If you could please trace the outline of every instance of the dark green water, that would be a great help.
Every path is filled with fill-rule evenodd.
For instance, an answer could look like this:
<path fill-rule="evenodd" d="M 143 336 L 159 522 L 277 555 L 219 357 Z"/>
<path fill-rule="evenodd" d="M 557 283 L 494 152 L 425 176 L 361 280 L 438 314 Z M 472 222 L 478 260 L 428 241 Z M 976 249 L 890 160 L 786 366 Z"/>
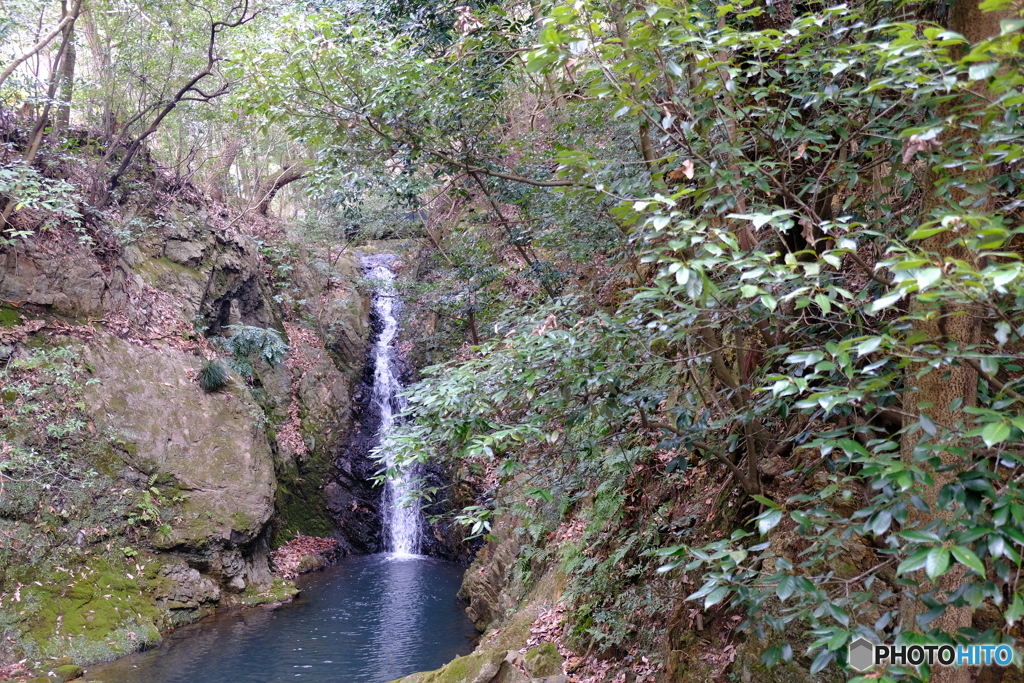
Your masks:
<path fill-rule="evenodd" d="M 159 648 L 89 668 L 87 680 L 109 683 L 264 683 L 290 681 L 301 683 L 384 683 L 415 672 L 434 669 L 472 650 L 476 632 L 464 611 L 465 605 L 456 599 L 464 568 L 429 558 L 390 559 L 386 554 L 346 558 L 325 571 L 300 577 L 297 583 L 303 592 L 295 602 L 273 609 L 257 608 L 220 614 L 173 632 Z"/>

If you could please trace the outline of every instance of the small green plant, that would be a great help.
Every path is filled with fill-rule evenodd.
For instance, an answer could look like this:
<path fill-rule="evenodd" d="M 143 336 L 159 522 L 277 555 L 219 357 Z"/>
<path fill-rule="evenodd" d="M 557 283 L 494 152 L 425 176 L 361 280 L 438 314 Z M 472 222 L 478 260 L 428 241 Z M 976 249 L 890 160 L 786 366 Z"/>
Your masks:
<path fill-rule="evenodd" d="M 164 222 L 157 220 L 150 220 L 137 216 L 124 221 L 111 223 L 110 228 L 117 243 L 121 246 L 127 246 L 136 242 L 149 232 L 153 231 L 161 226 Z"/>
<path fill-rule="evenodd" d="M 231 354 L 228 364 L 243 377 L 251 378 L 254 372 L 253 363 L 258 359 L 273 367 L 279 365 L 284 359 L 290 348 L 276 329 L 237 324 L 225 328 L 233 333 L 230 337 L 214 340 Z"/>
<path fill-rule="evenodd" d="M 16 211 L 25 208 L 59 214 L 70 223 L 81 241 L 90 241 L 80 221 L 82 215 L 78 209 L 79 198 L 75 186 L 62 179 L 52 179 L 48 178 L 35 169 L 20 162 L 0 165 L 0 195 L 5 199 L 14 199 Z M 27 238 L 34 234 L 36 230 L 9 230 L 0 236 L 0 244 L 11 244 L 15 238 Z M 42 229 L 48 229 L 56 224 L 52 220 L 44 223 Z"/>
<path fill-rule="evenodd" d="M 229 381 L 229 371 L 225 364 L 219 360 L 207 360 L 203 364 L 199 372 L 198 378 L 201 388 L 207 392 L 213 392 L 220 391 L 228 385 Z"/>

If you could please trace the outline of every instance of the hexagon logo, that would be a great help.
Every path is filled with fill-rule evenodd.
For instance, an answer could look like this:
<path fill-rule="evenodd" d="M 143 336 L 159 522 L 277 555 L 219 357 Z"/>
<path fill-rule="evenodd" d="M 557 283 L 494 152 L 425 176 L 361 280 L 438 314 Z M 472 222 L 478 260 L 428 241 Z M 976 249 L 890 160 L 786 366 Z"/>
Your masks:
<path fill-rule="evenodd" d="M 874 666 L 874 644 L 864 638 L 858 638 L 850 643 L 848 647 L 848 663 L 850 667 L 860 672 L 866 671 Z"/>

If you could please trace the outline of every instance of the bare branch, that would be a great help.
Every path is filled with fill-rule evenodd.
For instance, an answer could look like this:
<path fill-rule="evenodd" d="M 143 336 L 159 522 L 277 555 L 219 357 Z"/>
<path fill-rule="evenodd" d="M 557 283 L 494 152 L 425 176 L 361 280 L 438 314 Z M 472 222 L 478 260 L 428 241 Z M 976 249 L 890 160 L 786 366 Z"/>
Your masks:
<path fill-rule="evenodd" d="M 20 65 L 47 46 L 50 42 L 68 26 L 76 20 L 80 12 L 82 6 L 83 0 L 76 0 L 70 12 L 68 12 L 52 31 L 43 38 L 22 55 L 11 62 L 0 75 L 0 87 L 6 80 Z"/>

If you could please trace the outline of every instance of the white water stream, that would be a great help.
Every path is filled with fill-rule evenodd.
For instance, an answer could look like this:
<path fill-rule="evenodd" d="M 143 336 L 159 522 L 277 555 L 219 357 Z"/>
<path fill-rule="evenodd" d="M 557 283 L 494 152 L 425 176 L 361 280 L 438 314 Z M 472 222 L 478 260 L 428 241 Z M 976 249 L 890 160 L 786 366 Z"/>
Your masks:
<path fill-rule="evenodd" d="M 401 388 L 396 371 L 393 344 L 399 330 L 397 317 L 399 305 L 394 295 L 394 274 L 382 258 L 367 259 L 367 277 L 377 281 L 372 307 L 383 327 L 373 348 L 374 374 L 372 400 L 380 416 L 378 438 L 380 443 L 386 445 L 397 415 L 405 406 L 399 392 Z M 388 538 L 388 551 L 399 557 L 415 556 L 419 553 L 421 542 L 421 515 L 418 501 L 413 496 L 416 484 L 414 471 L 406 470 L 387 480 L 383 502 L 384 514 L 383 525 Z M 394 465 L 391 451 L 385 448 L 386 465 L 390 468 Z"/>

